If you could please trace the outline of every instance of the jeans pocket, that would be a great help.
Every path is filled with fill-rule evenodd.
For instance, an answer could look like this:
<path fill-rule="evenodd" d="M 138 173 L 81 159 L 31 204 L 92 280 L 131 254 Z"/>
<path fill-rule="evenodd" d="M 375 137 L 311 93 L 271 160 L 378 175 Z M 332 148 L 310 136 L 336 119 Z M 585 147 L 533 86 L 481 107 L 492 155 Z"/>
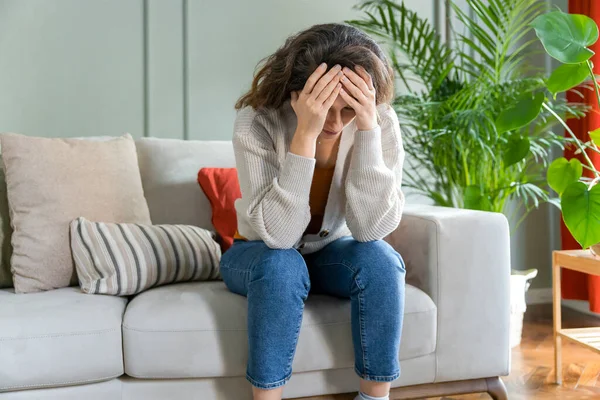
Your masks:
<path fill-rule="evenodd" d="M 222 278 L 225 284 L 230 291 L 237 294 L 245 296 L 247 295 L 249 275 L 250 271 L 243 270 L 230 268 L 222 266 L 220 268 Z"/>

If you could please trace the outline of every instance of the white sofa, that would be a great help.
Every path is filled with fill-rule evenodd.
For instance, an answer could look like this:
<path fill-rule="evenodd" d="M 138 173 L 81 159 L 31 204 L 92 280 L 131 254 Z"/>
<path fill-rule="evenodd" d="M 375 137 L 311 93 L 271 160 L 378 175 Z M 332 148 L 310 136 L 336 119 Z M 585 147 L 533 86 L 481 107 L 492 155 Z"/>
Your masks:
<path fill-rule="evenodd" d="M 222 280 L 171 285 L 152 289 L 132 298 L 82 294 L 76 287 L 18 296 L 10 289 L 0 290 L 0 400 L 51 399 L 117 399 L 128 400 L 179 399 L 250 399 L 250 385 L 244 378 L 247 352 L 246 329 L 246 298 L 228 292 Z M 503 215 L 428 206 L 407 205 L 400 228 L 386 239 L 404 256 L 407 267 L 406 301 L 400 358 L 402 375 L 392 387 L 493 378 L 508 374 L 510 361 L 509 340 L 509 239 L 507 222 Z M 211 228 L 210 206 L 196 182 L 197 171 L 201 166 L 222 167 L 235 166 L 230 142 L 188 141 L 161 139 L 140 139 L 137 143 L 141 173 L 153 223 L 182 223 Z M 307 301 L 291 380 L 283 390 L 286 398 L 356 391 L 359 383 L 353 369 L 349 301 L 314 294 Z"/>

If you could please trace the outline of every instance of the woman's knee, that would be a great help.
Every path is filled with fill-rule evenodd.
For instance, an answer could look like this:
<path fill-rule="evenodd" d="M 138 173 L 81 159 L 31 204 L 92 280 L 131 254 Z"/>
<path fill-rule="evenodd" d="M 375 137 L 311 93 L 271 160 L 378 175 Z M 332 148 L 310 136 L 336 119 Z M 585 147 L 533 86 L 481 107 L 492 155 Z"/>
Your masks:
<path fill-rule="evenodd" d="M 294 249 L 272 249 L 267 247 L 254 262 L 251 271 L 251 281 L 266 280 L 273 286 L 282 288 L 299 286 L 303 287 L 307 295 L 310 288 L 310 280 L 306 264 L 300 253 Z"/>
<path fill-rule="evenodd" d="M 390 245 L 382 239 L 377 241 L 363 242 L 354 241 L 348 255 L 361 281 L 371 281 L 375 280 L 383 282 L 395 282 L 404 280 L 405 272 L 405 267 L 404 262 L 400 254 Z"/>

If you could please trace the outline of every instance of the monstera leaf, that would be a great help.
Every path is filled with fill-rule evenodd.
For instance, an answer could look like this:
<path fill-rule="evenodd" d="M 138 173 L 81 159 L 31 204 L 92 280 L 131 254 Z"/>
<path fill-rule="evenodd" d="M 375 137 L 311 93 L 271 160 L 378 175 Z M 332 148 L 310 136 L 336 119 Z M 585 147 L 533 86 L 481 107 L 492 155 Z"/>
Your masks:
<path fill-rule="evenodd" d="M 564 64 L 555 69 L 547 81 L 547 87 L 549 91 L 555 95 L 558 93 L 566 91 L 575 87 L 582 83 L 587 78 L 590 73 L 586 63 L 582 63 L 578 64 Z"/>
<path fill-rule="evenodd" d="M 588 190 L 588 186 L 581 182 L 576 182 L 570 184 L 565 190 L 561 198 L 563 217 L 565 224 L 573 236 L 584 249 L 600 242 L 600 185 L 596 185 Z"/>
<path fill-rule="evenodd" d="M 524 159 L 528 155 L 530 148 L 530 141 L 528 137 L 515 134 L 509 136 L 503 158 L 504 163 L 505 167 L 510 166 Z"/>
<path fill-rule="evenodd" d="M 539 92 L 534 95 L 532 94 L 525 96 L 516 104 L 500 113 L 495 123 L 498 133 L 503 133 L 512 130 L 520 128 L 532 122 L 539 114 L 545 98 L 544 93 Z"/>
<path fill-rule="evenodd" d="M 548 183 L 552 189 L 556 191 L 560 196 L 570 184 L 579 181 L 582 175 L 583 168 L 581 163 L 578 159 L 574 158 L 569 161 L 566 158 L 563 157 L 555 159 L 548 168 L 547 177 Z"/>
<path fill-rule="evenodd" d="M 598 146 L 600 145 L 600 128 L 598 128 L 594 130 L 589 132 L 589 135 L 592 141 Z"/>
<path fill-rule="evenodd" d="M 576 14 L 569 14 L 559 11 L 555 11 L 541 15 L 534 19 L 532 25 L 548 54 L 554 58 L 566 64 L 576 64 L 581 63 L 590 59 L 594 53 L 589 47 L 597 41 L 598 37 L 598 28 L 594 20 L 584 15 Z"/>

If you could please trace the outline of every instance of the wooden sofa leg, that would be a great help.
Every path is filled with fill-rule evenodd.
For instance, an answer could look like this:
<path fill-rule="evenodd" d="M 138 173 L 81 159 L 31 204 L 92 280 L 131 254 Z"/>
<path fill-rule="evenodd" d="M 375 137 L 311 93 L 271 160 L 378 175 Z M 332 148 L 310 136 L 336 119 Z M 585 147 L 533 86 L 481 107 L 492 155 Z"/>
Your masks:
<path fill-rule="evenodd" d="M 494 377 L 492 378 L 486 378 L 487 390 L 488 394 L 495 400 L 507 400 L 508 398 L 507 391 L 505 386 L 502 380 L 498 377 Z"/>

